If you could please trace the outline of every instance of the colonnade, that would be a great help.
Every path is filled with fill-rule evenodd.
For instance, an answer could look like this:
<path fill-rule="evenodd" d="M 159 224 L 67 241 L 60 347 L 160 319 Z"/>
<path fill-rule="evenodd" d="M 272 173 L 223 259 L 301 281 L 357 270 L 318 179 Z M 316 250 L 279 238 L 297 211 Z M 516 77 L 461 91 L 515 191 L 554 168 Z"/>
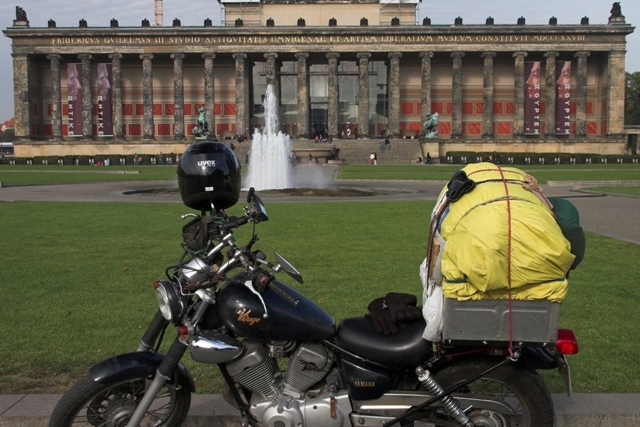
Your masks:
<path fill-rule="evenodd" d="M 625 51 L 610 51 L 608 57 L 607 133 L 615 135 L 623 134 L 624 119 Z M 13 54 L 17 137 L 29 137 L 29 116 L 28 75 L 30 56 L 25 54 Z M 297 64 L 297 110 L 298 136 L 309 136 L 310 103 L 309 98 L 309 52 L 294 53 Z M 392 135 L 400 135 L 400 77 L 402 52 L 388 52 L 388 129 Z M 497 51 L 476 52 L 483 60 L 483 92 L 482 139 L 493 139 L 494 60 Z M 462 139 L 462 75 L 464 58 L 469 52 L 456 51 L 450 53 L 452 64 L 452 96 L 451 139 Z M 358 135 L 366 138 L 369 128 L 369 66 L 371 52 L 357 52 L 358 80 Z M 153 88 L 153 54 L 145 53 L 138 55 L 142 62 L 143 116 L 143 139 L 154 139 Z M 523 137 L 525 84 L 524 63 L 528 53 L 519 51 L 512 54 L 514 61 L 514 99 L 513 130 L 515 139 Z M 247 90 L 246 86 L 247 53 L 240 52 L 232 54 L 235 64 L 236 129 L 239 134 L 247 127 Z M 183 61 L 186 55 L 180 52 L 170 53 L 174 67 L 174 139 L 185 139 Z M 576 114 L 576 137 L 586 137 L 587 63 L 590 52 L 580 51 L 574 55 L 577 60 Z M 327 131 L 332 135 L 338 135 L 338 67 L 341 53 L 327 52 L 328 80 Z M 52 140 L 62 140 L 62 120 L 60 70 L 61 54 L 47 54 L 51 68 Z M 109 54 L 112 64 L 112 98 L 114 139 L 123 139 L 122 82 L 122 53 Z M 554 134 L 556 95 L 555 74 L 557 51 L 546 51 L 544 55 L 546 66 L 545 117 L 545 138 Z M 81 74 L 83 95 L 82 118 L 82 136 L 92 138 L 91 53 L 78 54 L 82 68 Z M 215 122 L 214 53 L 207 52 L 200 55 L 204 61 L 204 98 L 210 136 L 215 134 Z M 421 122 L 426 121 L 431 109 L 431 62 L 436 51 L 426 51 L 415 53 L 404 53 L 405 57 L 416 55 L 421 59 Z M 277 52 L 266 52 L 264 56 L 266 63 L 266 79 L 268 84 L 279 85 L 276 70 Z"/>

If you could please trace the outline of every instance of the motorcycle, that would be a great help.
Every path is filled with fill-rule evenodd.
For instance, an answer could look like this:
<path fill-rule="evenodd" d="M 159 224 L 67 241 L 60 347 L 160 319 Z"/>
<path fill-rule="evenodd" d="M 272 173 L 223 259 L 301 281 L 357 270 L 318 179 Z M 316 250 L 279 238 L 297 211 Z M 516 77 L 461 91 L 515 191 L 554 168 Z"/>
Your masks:
<path fill-rule="evenodd" d="M 167 278 L 154 283 L 159 309 L 141 338 L 137 351 L 112 357 L 98 363 L 61 398 L 51 416 L 49 427 L 93 426 L 125 427 L 146 426 L 178 427 L 185 421 L 196 385 L 192 376 L 180 361 L 188 349 L 195 362 L 217 365 L 224 379 L 223 397 L 239 411 L 242 427 L 377 427 L 381 426 L 446 427 L 554 427 L 555 417 L 551 395 L 537 370 L 559 369 L 570 392 L 570 377 L 565 355 L 577 353 L 578 344 L 571 330 L 560 330 L 557 346 L 538 347 L 519 344 L 512 348 L 501 346 L 460 346 L 426 342 L 422 337 L 425 320 L 410 323 L 396 335 L 385 336 L 376 332 L 369 316 L 343 319 L 338 326 L 326 312 L 293 288 L 276 279 L 274 273 L 283 272 L 303 284 L 302 274 L 278 252 L 273 263 L 252 246 L 258 241 L 255 225 L 269 220 L 266 209 L 259 196 L 251 188 L 242 217 L 228 217 L 222 210 L 196 216 L 185 228 L 185 250 L 178 264 L 167 269 Z M 233 230 L 251 222 L 254 227 L 252 238 L 244 247 L 235 240 Z M 169 326 L 175 327 L 176 336 L 166 355 L 157 352 Z"/>

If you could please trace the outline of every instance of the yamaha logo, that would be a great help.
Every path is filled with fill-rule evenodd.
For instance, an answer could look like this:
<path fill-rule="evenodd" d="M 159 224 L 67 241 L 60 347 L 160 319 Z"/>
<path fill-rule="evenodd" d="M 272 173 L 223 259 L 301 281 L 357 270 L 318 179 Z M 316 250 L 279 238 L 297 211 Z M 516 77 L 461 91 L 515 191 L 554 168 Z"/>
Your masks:
<path fill-rule="evenodd" d="M 202 161 L 198 161 L 198 166 L 205 167 L 216 167 L 216 161 L 214 160 L 204 160 Z"/>

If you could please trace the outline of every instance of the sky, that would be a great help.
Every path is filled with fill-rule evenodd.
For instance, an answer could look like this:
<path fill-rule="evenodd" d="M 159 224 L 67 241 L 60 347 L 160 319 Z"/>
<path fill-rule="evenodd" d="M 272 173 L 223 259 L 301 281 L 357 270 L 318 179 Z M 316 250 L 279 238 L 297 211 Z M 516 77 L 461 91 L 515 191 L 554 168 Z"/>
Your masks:
<path fill-rule="evenodd" d="M 559 24 L 578 24 L 583 16 L 588 16 L 591 24 L 607 24 L 613 2 L 606 0 L 495 0 L 488 1 L 470 0 L 456 0 L 444 1 L 422 0 L 419 9 L 420 21 L 426 16 L 430 17 L 433 25 L 452 24 L 457 16 L 462 17 L 464 24 L 483 24 L 488 16 L 492 16 L 497 24 L 515 24 L 520 16 L 525 16 L 527 24 L 548 24 L 550 16 L 556 16 Z M 31 27 L 46 27 L 49 19 L 54 19 L 59 27 L 77 27 L 79 20 L 84 18 L 90 27 L 108 27 L 111 19 L 116 18 L 121 26 L 139 26 L 142 19 L 146 18 L 153 23 L 154 17 L 153 0 L 17 0 L 10 2 L 3 0 L 0 4 L 0 28 L 12 27 L 16 6 L 21 6 L 26 12 Z M 205 18 L 210 17 L 215 25 L 220 23 L 221 11 L 217 0 L 163 0 L 164 24 L 169 26 L 174 18 L 179 18 L 183 26 L 201 26 Z M 11 48 L 11 40 L 1 35 L 0 40 L 0 124 L 13 117 L 13 78 Z M 640 71 L 640 27 L 627 38 L 626 71 L 631 72 Z M 640 26 L 640 7 L 636 4 L 639 0 L 621 0 L 622 13 L 629 24 Z"/>

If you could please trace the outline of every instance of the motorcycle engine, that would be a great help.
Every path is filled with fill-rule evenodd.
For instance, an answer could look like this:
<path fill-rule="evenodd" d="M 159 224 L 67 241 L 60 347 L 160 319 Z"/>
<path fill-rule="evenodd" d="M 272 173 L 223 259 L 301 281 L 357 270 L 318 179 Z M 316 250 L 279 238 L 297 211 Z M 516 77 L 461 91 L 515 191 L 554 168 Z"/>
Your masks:
<path fill-rule="evenodd" d="M 253 392 L 251 400 L 251 411 L 264 426 L 277 427 L 315 426 L 324 427 L 338 427 L 349 424 L 348 415 L 351 411 L 351 405 L 346 391 L 335 394 L 336 402 L 335 408 L 337 413 L 335 418 L 330 417 L 330 395 L 325 386 L 313 390 L 312 396 L 305 396 L 306 391 L 326 377 L 333 366 L 335 358 L 333 353 L 319 343 L 303 343 L 298 346 L 291 356 L 286 372 L 281 375 L 276 359 L 270 356 L 267 347 L 263 344 L 246 340 L 242 343 L 245 347 L 242 357 L 227 365 L 228 372 L 238 383 Z"/>

